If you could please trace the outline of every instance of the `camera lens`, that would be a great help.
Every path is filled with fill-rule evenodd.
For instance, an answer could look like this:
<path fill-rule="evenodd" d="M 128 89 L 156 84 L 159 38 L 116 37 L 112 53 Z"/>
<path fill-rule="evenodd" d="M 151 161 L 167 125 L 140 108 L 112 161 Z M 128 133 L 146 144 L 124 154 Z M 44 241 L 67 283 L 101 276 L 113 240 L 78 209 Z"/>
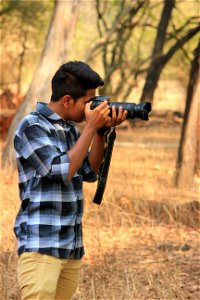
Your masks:
<path fill-rule="evenodd" d="M 109 104 L 110 108 L 110 112 L 113 105 L 114 106 L 116 107 L 116 111 L 118 114 L 119 107 L 122 106 L 123 110 L 127 110 L 128 114 L 126 119 L 131 119 L 138 118 L 142 120 L 148 120 L 148 114 L 151 110 L 151 104 L 150 102 L 146 102 L 141 104 L 130 103 L 118 102 L 112 102 Z M 110 114 L 111 117 L 112 113 L 112 111 Z"/>
<path fill-rule="evenodd" d="M 89 100 L 92 101 L 91 108 L 92 109 L 94 109 L 99 105 L 105 100 L 107 100 L 109 105 L 110 111 L 109 117 L 110 116 L 112 116 L 112 106 L 115 106 L 117 115 L 118 113 L 119 108 L 121 105 L 123 110 L 127 110 L 128 114 L 126 119 L 131 119 L 138 118 L 142 120 L 148 120 L 148 115 L 151 110 L 151 104 L 150 102 L 146 102 L 139 104 L 132 103 L 118 102 L 110 102 L 110 98 L 106 96 L 98 96 L 91 99 Z"/>

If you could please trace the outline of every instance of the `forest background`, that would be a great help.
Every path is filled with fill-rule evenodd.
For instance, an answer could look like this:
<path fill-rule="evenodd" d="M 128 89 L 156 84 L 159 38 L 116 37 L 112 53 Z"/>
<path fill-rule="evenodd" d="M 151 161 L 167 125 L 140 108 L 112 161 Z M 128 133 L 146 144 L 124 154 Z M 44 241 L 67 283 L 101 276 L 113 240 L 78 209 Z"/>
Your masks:
<path fill-rule="evenodd" d="M 1 1 L 1 134 L 2 157 L 1 182 L 1 221 L 2 249 L 1 253 L 2 275 L 2 299 L 19 299 L 19 293 L 16 281 L 16 246 L 12 228 L 19 205 L 16 168 L 12 142 L 14 131 L 19 121 L 25 114 L 33 109 L 37 100 L 48 101 L 50 93 L 50 80 L 58 67 L 67 60 L 84 60 L 100 73 L 105 82 L 105 87 L 99 93 L 111 96 L 112 101 L 140 102 L 151 101 L 152 111 L 149 122 L 132 120 L 117 130 L 117 139 L 114 150 L 106 193 L 101 208 L 91 203 L 96 186 L 85 184 L 85 241 L 87 254 L 84 261 L 81 283 L 75 299 L 199 299 L 198 265 L 199 243 L 199 166 L 200 107 L 199 91 L 199 2 L 195 0 L 107 1 L 61 1 Z"/>

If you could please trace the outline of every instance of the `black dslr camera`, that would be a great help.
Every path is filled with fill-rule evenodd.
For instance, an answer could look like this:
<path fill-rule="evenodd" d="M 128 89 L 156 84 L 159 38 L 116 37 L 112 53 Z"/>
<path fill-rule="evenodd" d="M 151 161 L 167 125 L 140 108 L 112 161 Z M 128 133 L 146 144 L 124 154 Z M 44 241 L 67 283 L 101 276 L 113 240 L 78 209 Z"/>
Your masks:
<path fill-rule="evenodd" d="M 141 104 L 130 103 L 118 102 L 111 102 L 110 98 L 106 96 L 97 96 L 90 99 L 90 101 L 92 101 L 91 107 L 89 108 L 93 109 L 97 107 L 99 105 L 105 100 L 107 100 L 108 103 L 110 108 L 110 117 L 112 113 L 112 106 L 115 106 L 116 110 L 116 113 L 118 113 L 118 110 L 121 105 L 123 109 L 123 110 L 127 110 L 128 113 L 126 119 L 131 119 L 138 118 L 142 120 L 148 120 L 148 114 L 151 110 L 151 103 L 149 102 L 145 102 Z"/>

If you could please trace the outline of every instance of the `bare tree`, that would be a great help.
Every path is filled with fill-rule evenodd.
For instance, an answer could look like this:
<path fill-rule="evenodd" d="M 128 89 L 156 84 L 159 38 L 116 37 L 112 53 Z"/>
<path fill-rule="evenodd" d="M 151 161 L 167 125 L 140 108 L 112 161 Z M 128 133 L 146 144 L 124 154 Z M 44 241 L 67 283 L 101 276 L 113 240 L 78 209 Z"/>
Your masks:
<path fill-rule="evenodd" d="M 175 181 L 177 186 L 182 187 L 189 187 L 193 181 L 194 175 L 196 174 L 200 174 L 200 117 L 200 84 L 199 80 L 200 60 L 199 56 L 200 52 L 200 42 L 198 42 L 198 45 L 194 52 L 194 56 L 193 60 L 191 64 L 190 76 L 187 90 L 187 94 L 185 110 L 184 119 L 179 147 L 177 160 Z"/>
<path fill-rule="evenodd" d="M 151 60 L 150 66 L 149 66 L 142 94 L 141 95 L 140 102 L 143 102 L 149 100 L 153 103 L 154 94 L 162 72 L 165 66 L 176 52 L 180 49 L 182 49 L 183 45 L 186 43 L 194 36 L 199 32 L 200 28 L 199 24 L 195 27 L 189 30 L 180 38 L 177 37 L 177 34 L 182 32 L 185 28 L 190 23 L 191 19 L 187 20 L 184 25 L 182 25 L 179 29 L 175 29 L 174 28 L 175 32 L 170 34 L 172 37 L 176 36 L 176 42 L 170 47 L 165 54 L 163 50 L 165 45 L 167 41 L 167 30 L 171 17 L 172 11 L 175 6 L 175 0 L 164 0 L 165 2 L 159 24 L 157 28 L 157 35 L 154 44 Z"/>
<path fill-rule="evenodd" d="M 80 1 L 78 0 L 73 0 L 68 2 L 60 0 L 55 0 L 55 3 L 51 21 L 50 23 L 46 41 L 43 51 L 32 81 L 28 91 L 23 102 L 19 108 L 11 124 L 7 137 L 5 149 L 4 148 L 2 159 L 2 167 L 10 166 L 14 166 L 16 163 L 13 146 L 13 139 L 14 133 L 19 122 L 25 115 L 34 109 L 37 100 L 48 101 L 50 97 L 50 87 L 51 79 L 56 70 L 61 64 L 67 60 L 69 53 L 76 24 L 78 17 Z"/>
<path fill-rule="evenodd" d="M 20 94 L 21 92 L 21 87 L 22 75 L 22 71 L 24 64 L 24 60 L 27 48 L 26 44 L 28 37 L 27 39 L 27 34 L 26 30 L 21 29 L 21 35 L 20 37 L 22 40 L 21 44 L 22 48 L 21 52 L 19 54 L 19 60 L 18 71 L 18 75 L 16 79 L 17 79 L 17 94 Z"/>
<path fill-rule="evenodd" d="M 152 1 L 148 0 L 144 1 L 143 0 L 133 1 L 124 0 L 111 3 L 107 1 L 102 1 L 96 0 L 97 23 L 97 27 L 99 34 L 99 39 L 88 52 L 86 57 L 86 61 L 90 61 L 100 54 L 104 71 L 104 76 L 105 86 L 101 89 L 101 93 L 107 94 L 119 99 L 126 99 L 138 84 L 138 80 L 142 75 L 147 74 L 140 100 L 142 102 L 149 100 L 153 101 L 153 97 L 162 72 L 169 61 L 180 49 L 187 55 L 188 55 L 182 47 L 200 31 L 200 25 L 196 23 L 196 16 L 189 17 L 181 15 L 181 24 L 175 20 L 172 14 L 175 7 L 179 12 L 179 2 L 175 0 Z M 149 34 L 149 30 L 157 32 L 155 40 L 152 35 L 152 43 L 147 49 L 147 44 L 145 39 Z M 161 5 L 162 7 L 158 22 L 153 16 L 160 8 Z M 112 18 L 110 14 L 111 9 L 113 11 Z"/>
<path fill-rule="evenodd" d="M 88 52 L 86 56 L 86 61 L 91 61 L 94 57 L 100 53 L 104 72 L 104 79 L 105 85 L 101 90 L 102 93 L 112 96 L 121 95 L 119 96 L 124 97 L 129 89 L 130 83 L 133 81 L 134 73 L 136 66 L 132 63 L 133 59 L 129 60 L 128 55 L 127 47 L 132 37 L 132 34 L 137 25 L 142 23 L 143 18 L 145 14 L 145 9 L 149 6 L 149 1 L 140 0 L 136 1 L 128 1 L 124 0 L 114 3 L 105 2 L 96 0 L 97 24 L 98 33 L 100 37 L 98 41 Z M 112 19 L 110 16 L 110 10 L 113 10 L 113 14 Z M 134 88 L 132 84 L 130 88 Z"/>
<path fill-rule="evenodd" d="M 152 54 L 152 60 L 148 70 L 147 75 L 146 81 L 144 86 L 143 91 L 141 98 L 141 102 L 146 100 L 144 99 L 151 100 L 152 98 L 152 91 L 154 91 L 157 85 L 158 79 L 160 75 L 162 68 L 161 62 L 161 58 L 163 54 L 163 49 L 165 44 L 168 25 L 171 18 L 172 11 L 175 5 L 175 0 L 165 0 L 165 2 L 161 16 L 159 24 L 157 29 L 157 33 Z"/>

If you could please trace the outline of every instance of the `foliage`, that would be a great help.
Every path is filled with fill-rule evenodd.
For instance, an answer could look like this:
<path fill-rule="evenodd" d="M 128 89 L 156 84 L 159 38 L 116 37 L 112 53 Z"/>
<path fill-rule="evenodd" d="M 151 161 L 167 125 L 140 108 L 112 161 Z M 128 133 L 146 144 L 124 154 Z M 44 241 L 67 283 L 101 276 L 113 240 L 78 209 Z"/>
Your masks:
<path fill-rule="evenodd" d="M 30 82 L 32 75 L 32 71 L 36 64 L 44 44 L 45 38 L 52 9 L 53 1 L 16 1 L 10 0 L 6 1 L 2 1 L 0 13 L 1 19 L 1 34 L 2 54 L 4 58 L 1 64 L 2 66 L 1 89 L 10 88 L 20 91 L 22 86 L 17 86 L 18 82 L 25 84 L 28 80 Z M 12 73 L 10 71 L 12 65 Z"/>

